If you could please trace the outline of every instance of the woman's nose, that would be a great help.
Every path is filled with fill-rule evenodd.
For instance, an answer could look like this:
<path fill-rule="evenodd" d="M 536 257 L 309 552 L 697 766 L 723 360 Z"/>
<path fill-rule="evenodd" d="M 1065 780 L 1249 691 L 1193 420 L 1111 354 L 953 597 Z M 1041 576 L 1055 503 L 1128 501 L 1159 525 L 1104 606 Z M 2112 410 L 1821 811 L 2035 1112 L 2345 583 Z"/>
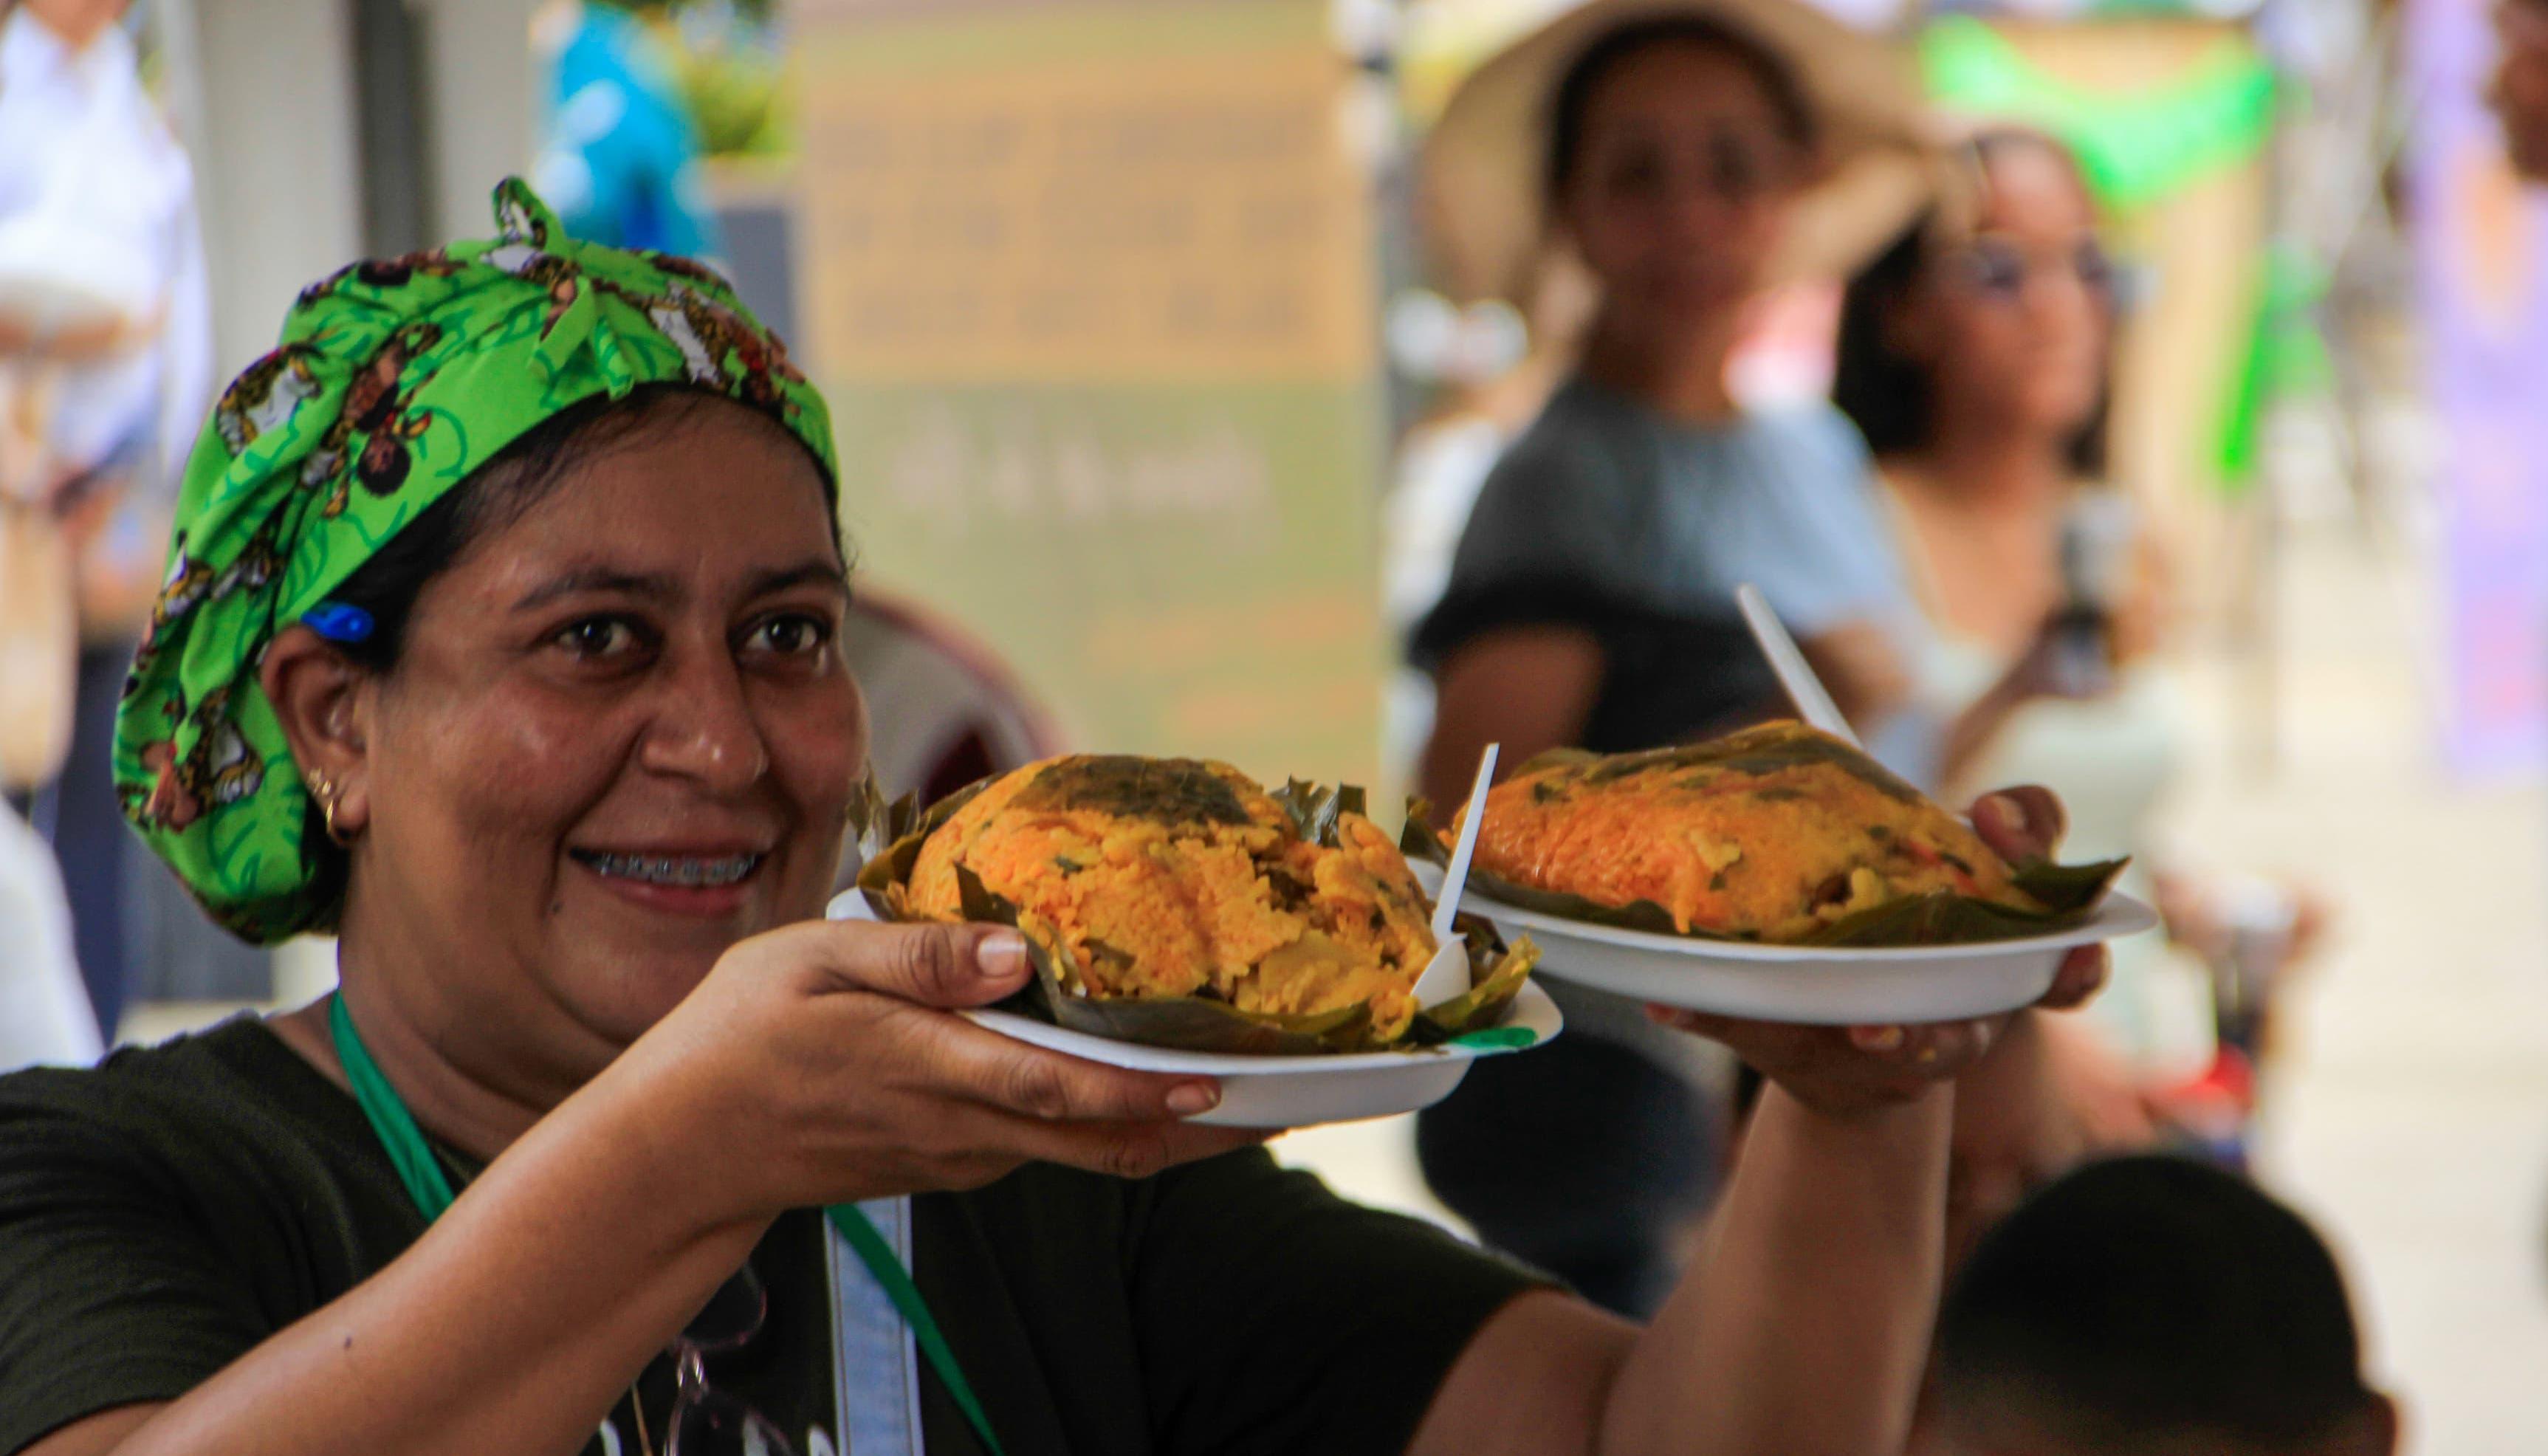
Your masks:
<path fill-rule="evenodd" d="M 1748 197 L 1730 194 L 1714 178 L 1683 178 L 1669 196 L 1667 209 L 1670 225 L 1684 241 L 1702 246 L 1721 241 L 1730 224 L 1744 216 Z"/>
<path fill-rule="evenodd" d="M 660 709 L 641 745 L 641 765 L 649 771 L 693 779 L 713 793 L 738 793 L 760 780 L 770 769 L 766 744 L 736 666 L 722 654 L 700 656 L 693 668 L 666 676 Z"/>
<path fill-rule="evenodd" d="M 2057 264 L 2038 263 L 2030 268 L 2023 296 L 2028 309 L 2040 322 L 2069 324 L 2090 318 L 2096 307 L 2096 290 L 2075 265 L 2064 262 Z"/>

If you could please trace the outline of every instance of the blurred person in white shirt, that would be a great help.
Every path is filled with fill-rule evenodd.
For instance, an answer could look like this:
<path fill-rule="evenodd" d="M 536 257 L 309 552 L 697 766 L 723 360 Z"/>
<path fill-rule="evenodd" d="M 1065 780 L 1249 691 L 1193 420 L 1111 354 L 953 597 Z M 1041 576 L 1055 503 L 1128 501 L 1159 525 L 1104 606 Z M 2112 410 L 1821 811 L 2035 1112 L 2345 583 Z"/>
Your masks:
<path fill-rule="evenodd" d="M 154 893 L 134 894 L 144 868 L 122 824 L 109 774 L 112 717 L 127 663 L 156 593 L 166 525 L 194 421 L 208 409 L 213 367 L 208 287 L 190 164 L 140 80 L 136 46 L 125 24 L 131 0 L 0 0 L 0 397 L 16 401 L 38 438 L 6 490 L 50 511 L 75 561 L 81 643 L 75 682 L 31 689 L 76 693 L 70 753 L 57 777 L 33 801 L 31 818 L 58 856 L 81 966 L 98 1022 L 111 1032 L 127 996 L 125 939 Z"/>
<path fill-rule="evenodd" d="M 58 369 L 51 422 L 56 464 L 66 475 L 97 470 L 143 441 L 150 449 L 128 473 L 150 494 L 172 497 L 195 420 L 208 406 L 213 367 L 208 287 L 190 162 L 140 82 L 136 46 L 122 23 L 130 0 L 0 0 L 0 278 L 46 274 L 113 301 L 114 319 L 46 329 L 0 300 L 0 354 L 44 360 Z"/>
<path fill-rule="evenodd" d="M 10 808 L 0 804 L 0 945 L 7 949 L 0 956 L 0 1073 L 34 1065 L 87 1066 L 102 1054 L 101 1039 L 72 957 L 67 910 L 53 859 L 42 839 Z"/>

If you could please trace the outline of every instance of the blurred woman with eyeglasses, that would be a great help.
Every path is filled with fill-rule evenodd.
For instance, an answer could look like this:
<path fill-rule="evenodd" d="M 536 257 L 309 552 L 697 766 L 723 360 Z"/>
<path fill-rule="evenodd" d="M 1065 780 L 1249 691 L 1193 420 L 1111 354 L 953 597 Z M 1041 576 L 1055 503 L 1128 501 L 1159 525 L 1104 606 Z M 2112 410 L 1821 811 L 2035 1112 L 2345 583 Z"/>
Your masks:
<path fill-rule="evenodd" d="M 1956 148 L 1965 206 L 1933 211 L 1853 280 L 1845 299 L 1833 397 L 1874 452 L 1911 585 L 1938 641 L 1919 664 L 1925 691 L 1970 706 L 1946 741 L 1939 776 L 1950 784 L 1969 774 L 2022 711 L 2051 696 L 2088 697 L 2136 708 L 2138 738 L 2173 749 L 2173 717 L 2158 704 L 2132 696 L 2112 669 L 2146 657 L 2157 631 L 2157 563 L 2125 499 L 2106 482 L 2109 376 L 2116 329 L 2116 273 L 2099 234 L 2095 205 L 2076 163 L 2057 139 L 2028 130 L 1995 127 Z"/>
<path fill-rule="evenodd" d="M 1853 279 L 1844 301 L 1834 396 L 1875 454 L 1907 578 L 1931 627 L 1915 668 L 1921 695 L 1949 730 L 1941 754 L 1942 787 L 2008 774 L 2057 787 L 2072 808 L 2073 853 L 2136 857 L 2133 892 L 2158 899 L 2174 940 L 2118 947 L 2115 986 L 2086 1021 L 2042 1019 L 2042 1059 L 2058 1118 L 2059 1144 L 2074 1153 L 2157 1137 L 2158 1089 L 2206 1071 L 2214 1056 L 2215 990 L 2194 957 L 2218 962 L 2243 910 L 2225 884 L 2161 869 L 2156 815 L 2185 762 L 2183 709 L 2162 656 L 2169 605 L 2163 561 L 2130 495 L 2109 478 L 2107 426 L 2120 307 L 2118 270 L 2104 247 L 2094 196 L 2073 155 L 2052 136 L 2005 125 L 1978 131 L 1956 150 L 1957 206 L 1941 205 Z M 2040 1144 L 1964 1160 L 1961 1196 L 1973 1228 L 2059 1162 Z M 2281 958 L 2303 947 L 2312 913 L 2281 892 L 2288 920 Z"/>

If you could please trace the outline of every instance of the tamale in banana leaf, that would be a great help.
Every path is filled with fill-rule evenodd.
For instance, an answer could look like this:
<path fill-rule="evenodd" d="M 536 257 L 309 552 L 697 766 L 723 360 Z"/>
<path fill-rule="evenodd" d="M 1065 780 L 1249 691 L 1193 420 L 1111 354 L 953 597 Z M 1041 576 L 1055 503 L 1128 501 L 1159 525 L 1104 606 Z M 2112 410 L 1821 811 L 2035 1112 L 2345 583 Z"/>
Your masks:
<path fill-rule="evenodd" d="M 2086 920 L 2126 863 L 2006 864 L 1965 827 L 1855 748 L 1796 724 L 1772 724 L 1708 743 L 1607 758 L 1570 750 L 1534 758 L 1494 791 L 1469 882 L 1472 892 L 1512 907 L 1593 924 L 1696 940 L 1868 948 L 1990 942 L 2049 933 Z M 1422 802 L 1411 802 L 1402 847 L 1411 857 L 1445 863 L 1447 842 Z M 1656 886 L 1653 894 L 1623 893 L 1622 886 Z"/>
<path fill-rule="evenodd" d="M 1397 1036 L 1383 1036 L 1366 1002 L 1292 1015 L 1240 1007 L 1215 994 L 1097 995 L 1056 926 L 986 887 L 979 875 L 959 864 L 956 877 L 961 913 L 968 920 L 1017 926 L 1026 938 L 1037 975 L 998 1008 L 1109 1039 L 1179 1049 L 1260 1055 L 1311 1055 L 1382 1049 L 1419 1051 L 1503 1023 L 1538 954 L 1526 940 L 1510 948 L 1482 920 L 1463 916 L 1463 949 L 1470 962 L 1470 990 L 1436 1006 L 1417 1008 Z M 857 884 L 876 914 L 887 921 L 944 917 L 922 914 L 912 899 L 912 880 L 928 840 L 998 779 L 996 774 L 923 810 L 909 797 L 889 804 L 870 791 L 855 807 L 866 856 Z M 1363 813 L 1365 795 L 1355 786 L 1326 787 L 1296 779 L 1269 795 L 1302 841 L 1337 849 L 1343 816 Z M 1101 941 L 1084 940 L 1079 951 L 1093 959 L 1129 955 Z"/>

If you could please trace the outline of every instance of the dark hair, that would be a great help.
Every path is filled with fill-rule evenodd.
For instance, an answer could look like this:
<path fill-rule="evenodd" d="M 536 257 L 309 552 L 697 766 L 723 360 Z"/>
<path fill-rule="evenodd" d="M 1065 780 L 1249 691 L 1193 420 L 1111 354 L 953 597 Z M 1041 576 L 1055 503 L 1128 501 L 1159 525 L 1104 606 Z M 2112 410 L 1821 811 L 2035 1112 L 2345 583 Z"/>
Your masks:
<path fill-rule="evenodd" d="M 2342 1279 L 2327 1249 L 2303 1220 L 2240 1178 L 2189 1159 L 2145 1154 L 2091 1164 L 2043 1189 L 1984 1236 L 1945 1302 L 1938 1337 L 1940 1396 L 1949 1420 L 1965 1421 L 2000 1411 L 2093 1450 L 2117 1449 L 2149 1437 L 2196 1434 L 2270 1447 L 2323 1437 L 2360 1413 L 2373 1399 L 2359 1376 L 2359 1340 Z"/>
<path fill-rule="evenodd" d="M 1786 139 L 1809 151 L 1819 142 L 1820 120 L 1797 71 L 1785 55 L 1761 38 L 1727 21 L 1704 15 L 1668 15 L 1624 22 L 1593 39 L 1570 62 L 1550 96 L 1544 179 L 1547 197 L 1553 202 L 1571 184 L 1587 112 L 1601 83 L 1624 62 L 1649 50 L 1677 45 L 1709 48 L 1734 59 L 1752 71 L 1765 92 Z"/>
<path fill-rule="evenodd" d="M 376 675 L 393 672 L 401 659 L 413 606 L 426 587 L 456 563 L 472 544 L 517 520 L 564 482 L 573 466 L 720 403 L 734 404 L 783 429 L 767 411 L 685 383 L 642 385 L 620 399 L 598 394 L 561 410 L 514 439 L 408 523 L 327 596 L 330 603 L 358 609 L 369 617 L 372 629 L 360 641 L 334 643 L 346 658 Z M 326 837 L 315 800 L 309 808 L 304 843 L 318 862 L 318 884 L 326 899 L 340 904 L 349 859 Z M 837 519 L 837 482 L 809 447 L 829 511 Z"/>
<path fill-rule="evenodd" d="M 1932 261 L 1931 244 L 1937 230 L 1935 214 L 1921 219 L 1849 282 L 1842 305 L 1832 396 L 1833 404 L 1855 423 L 1877 459 L 1915 452 L 1929 444 L 1935 433 L 1935 390 L 1928 368 L 1904 354 L 1892 342 L 1895 316 Z M 2067 445 L 2066 459 L 2082 479 L 2101 479 L 2108 469 L 2112 385 L 2112 354 L 2095 409 Z M 2070 151 L 2051 136 L 2012 127 L 1987 133 L 1973 140 L 1973 153 L 1985 168 L 1995 156 L 2017 147 L 2039 147 L 2071 162 Z"/>

